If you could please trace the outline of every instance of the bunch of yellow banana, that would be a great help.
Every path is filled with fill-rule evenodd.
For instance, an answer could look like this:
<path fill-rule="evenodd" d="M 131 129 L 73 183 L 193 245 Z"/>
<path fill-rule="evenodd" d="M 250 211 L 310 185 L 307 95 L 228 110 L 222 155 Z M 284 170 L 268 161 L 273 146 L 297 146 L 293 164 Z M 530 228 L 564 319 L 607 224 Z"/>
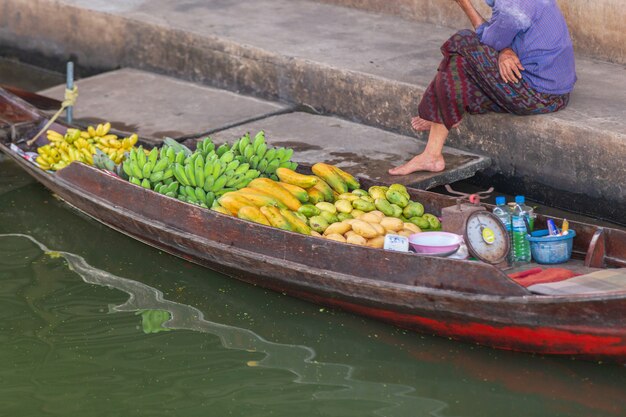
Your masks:
<path fill-rule="evenodd" d="M 82 162 L 93 165 L 93 155 L 95 152 L 95 146 L 80 136 L 80 131 L 76 129 L 68 129 L 66 135 L 61 135 L 60 133 L 50 130 L 47 133 L 50 144 L 38 148 L 37 151 L 39 155 L 35 160 L 43 170 L 60 170 L 74 161 Z"/>
<path fill-rule="evenodd" d="M 119 139 L 117 135 L 109 133 L 112 124 L 108 123 L 102 124 L 98 124 L 95 128 L 89 125 L 86 131 L 81 132 L 81 137 L 93 141 L 96 147 L 108 155 L 111 160 L 118 164 L 122 162 L 126 152 L 129 152 L 138 141 L 138 137 L 135 133 L 126 138 Z"/>
<path fill-rule="evenodd" d="M 53 130 L 47 130 L 47 137 L 50 143 L 38 149 L 39 156 L 36 160 L 42 169 L 55 171 L 63 168 L 74 161 L 82 162 L 93 165 L 93 156 L 98 148 L 105 153 L 115 164 L 119 164 L 123 161 L 125 153 L 130 151 L 138 141 L 138 137 L 135 133 L 128 137 L 120 139 L 114 134 L 109 133 L 111 126 L 109 122 L 95 126 L 88 126 L 87 130 L 83 131 L 76 129 L 68 129 L 65 136 Z"/>

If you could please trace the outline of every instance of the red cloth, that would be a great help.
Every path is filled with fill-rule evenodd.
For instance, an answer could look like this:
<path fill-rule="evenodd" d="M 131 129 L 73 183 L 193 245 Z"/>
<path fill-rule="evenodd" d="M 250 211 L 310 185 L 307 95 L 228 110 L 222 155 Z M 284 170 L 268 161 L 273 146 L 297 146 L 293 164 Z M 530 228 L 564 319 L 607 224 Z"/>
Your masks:
<path fill-rule="evenodd" d="M 519 284 L 525 287 L 528 287 L 535 284 L 539 284 L 563 281 L 581 275 L 569 270 L 561 268 L 550 268 L 543 270 L 540 268 L 534 268 L 529 270 L 510 274 L 508 276 Z"/>

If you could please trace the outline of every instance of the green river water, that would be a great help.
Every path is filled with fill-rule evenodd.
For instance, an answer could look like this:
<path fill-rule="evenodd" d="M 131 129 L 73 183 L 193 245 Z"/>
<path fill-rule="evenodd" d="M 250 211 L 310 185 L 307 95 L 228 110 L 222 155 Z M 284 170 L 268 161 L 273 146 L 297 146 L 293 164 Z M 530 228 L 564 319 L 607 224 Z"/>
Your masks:
<path fill-rule="evenodd" d="M 257 417 L 474 416 L 479 417 L 550 416 L 600 417 L 626 415 L 626 368 L 504 352 L 413 333 L 338 311 L 326 309 L 242 283 L 158 251 L 110 229 L 69 208 L 0 153 L 0 416 L 121 416 L 234 416 Z M 0 79 L 25 88 L 39 88 L 59 82 L 60 75 L 0 61 Z"/>

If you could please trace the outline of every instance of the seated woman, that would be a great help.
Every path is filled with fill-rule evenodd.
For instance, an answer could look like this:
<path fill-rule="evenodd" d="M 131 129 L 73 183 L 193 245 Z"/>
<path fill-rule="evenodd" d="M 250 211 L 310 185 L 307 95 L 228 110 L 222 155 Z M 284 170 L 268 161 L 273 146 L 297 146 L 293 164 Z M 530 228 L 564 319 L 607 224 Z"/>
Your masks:
<path fill-rule="evenodd" d="M 424 151 L 405 164 L 388 171 L 393 175 L 405 175 L 417 171 L 443 172 L 445 166 L 442 149 L 450 129 L 459 125 L 465 112 L 472 114 L 483 114 L 489 112 L 510 113 L 518 115 L 529 115 L 556 112 L 566 106 L 576 79 L 573 47 L 565 21 L 555 0 L 485 0 L 494 11 L 491 20 L 486 22 L 469 0 L 455 0 L 467 15 L 476 31 L 464 30 L 455 34 L 440 48 L 444 56 L 435 78 L 426 90 L 418 107 L 418 116 L 412 119 L 412 127 L 418 131 L 430 131 L 427 145 Z"/>

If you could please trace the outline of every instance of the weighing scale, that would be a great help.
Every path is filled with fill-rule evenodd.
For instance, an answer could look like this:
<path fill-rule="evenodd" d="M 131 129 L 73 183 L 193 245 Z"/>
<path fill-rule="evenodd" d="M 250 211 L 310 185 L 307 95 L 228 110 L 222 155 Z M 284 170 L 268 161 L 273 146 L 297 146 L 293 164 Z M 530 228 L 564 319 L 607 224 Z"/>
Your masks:
<path fill-rule="evenodd" d="M 442 231 L 462 235 L 470 253 L 474 257 L 484 262 L 504 268 L 508 267 L 507 257 L 510 250 L 510 241 L 506 228 L 499 218 L 480 205 L 480 201 L 494 191 L 493 187 L 486 191 L 471 194 L 459 192 L 446 185 L 446 189 L 449 193 L 460 196 L 456 199 L 456 205 L 442 209 Z"/>

